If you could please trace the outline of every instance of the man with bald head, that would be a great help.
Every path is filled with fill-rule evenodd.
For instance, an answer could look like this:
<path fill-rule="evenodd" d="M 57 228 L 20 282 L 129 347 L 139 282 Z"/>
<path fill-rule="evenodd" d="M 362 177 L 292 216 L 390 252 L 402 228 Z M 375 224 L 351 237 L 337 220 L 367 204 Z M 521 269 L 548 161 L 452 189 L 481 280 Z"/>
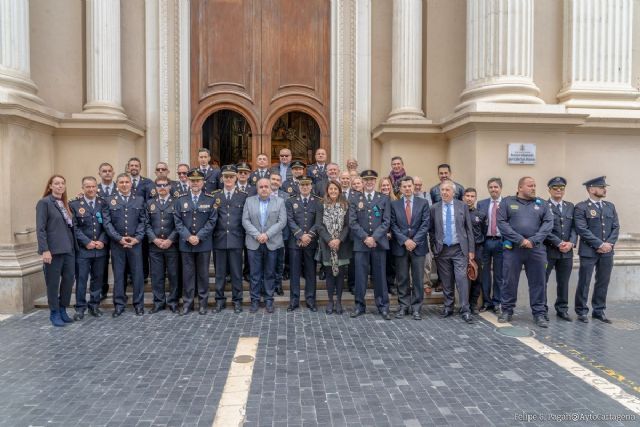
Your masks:
<path fill-rule="evenodd" d="M 281 176 L 283 182 L 289 180 L 293 178 L 291 166 L 292 156 L 291 150 L 287 148 L 282 148 L 279 153 L 279 163 L 271 167 L 270 174 L 277 174 Z"/>

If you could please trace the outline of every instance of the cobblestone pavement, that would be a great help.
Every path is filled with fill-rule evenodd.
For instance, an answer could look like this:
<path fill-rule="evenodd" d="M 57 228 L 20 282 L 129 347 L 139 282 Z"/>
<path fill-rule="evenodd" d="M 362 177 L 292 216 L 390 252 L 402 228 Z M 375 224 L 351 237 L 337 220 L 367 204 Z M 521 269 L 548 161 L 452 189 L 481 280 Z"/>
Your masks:
<path fill-rule="evenodd" d="M 49 327 L 48 312 L 43 310 L 24 316 L 14 316 L 0 323 L 0 426 L 125 426 L 178 425 L 211 426 L 239 336 L 258 336 L 259 344 L 246 411 L 246 425 L 307 426 L 322 425 L 384 426 L 479 425 L 550 425 L 538 420 L 526 423 L 525 415 L 564 413 L 631 415 L 630 411 L 514 339 L 496 333 L 493 326 L 482 320 L 468 326 L 458 318 L 439 319 L 435 307 L 427 308 L 422 322 L 410 319 L 385 321 L 372 314 L 357 318 L 304 311 L 289 313 L 279 307 L 273 315 L 264 313 L 235 315 L 229 310 L 219 314 L 176 316 L 168 312 L 138 318 L 129 310 L 120 318 L 89 318 L 64 328 Z M 640 382 L 638 330 L 633 331 L 595 323 L 585 325 L 552 320 L 549 331 L 536 336 L 638 397 L 640 391 L 593 364 L 603 365 L 631 381 Z M 635 323 L 639 320 L 631 305 L 608 308 L 611 318 Z M 531 327 L 530 315 L 519 310 L 513 324 Z M 634 422 L 599 421 L 588 425 L 638 425 L 640 417 Z"/>

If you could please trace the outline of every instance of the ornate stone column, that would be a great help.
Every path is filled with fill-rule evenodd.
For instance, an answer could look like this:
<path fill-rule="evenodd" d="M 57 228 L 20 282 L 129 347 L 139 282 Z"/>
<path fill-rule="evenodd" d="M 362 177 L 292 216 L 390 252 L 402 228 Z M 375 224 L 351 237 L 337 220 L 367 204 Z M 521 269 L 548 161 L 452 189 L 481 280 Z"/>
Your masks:
<path fill-rule="evenodd" d="M 30 53 L 29 30 L 29 0 L 0 0 L 0 102 L 8 102 L 10 97 L 15 96 L 39 103 L 43 101 L 36 95 L 37 87 L 30 77 Z"/>
<path fill-rule="evenodd" d="M 467 0 L 467 34 L 466 87 L 461 96 L 461 103 L 456 109 L 461 109 L 473 102 L 524 103 L 543 104 L 542 100 L 537 97 L 539 90 L 533 82 L 533 41 L 534 33 L 533 12 L 534 0 Z"/>
<path fill-rule="evenodd" d="M 86 44 L 87 68 L 86 72 L 87 88 L 87 102 L 84 107 L 84 113 L 92 113 L 116 115 L 121 117 L 125 116 L 121 103 L 121 75 L 120 0 L 86 0 Z"/>
<path fill-rule="evenodd" d="M 640 94 L 631 84 L 632 53 L 633 0 L 565 0 L 564 7 L 563 87 L 558 96 L 559 101 L 570 107 L 587 108 L 622 108 L 639 109 L 640 105 L 637 101 Z"/>
<path fill-rule="evenodd" d="M 422 110 L 422 0 L 393 0 L 392 71 L 392 109 L 387 121 L 410 120 L 424 120 L 425 116 Z"/>

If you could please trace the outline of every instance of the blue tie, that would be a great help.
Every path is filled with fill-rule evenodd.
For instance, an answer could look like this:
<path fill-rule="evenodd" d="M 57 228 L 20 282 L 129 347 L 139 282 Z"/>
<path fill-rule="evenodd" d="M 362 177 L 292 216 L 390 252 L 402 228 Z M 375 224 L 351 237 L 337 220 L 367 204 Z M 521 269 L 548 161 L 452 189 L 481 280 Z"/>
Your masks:
<path fill-rule="evenodd" d="M 453 240 L 452 223 L 452 218 L 451 205 L 449 204 L 445 204 L 446 208 L 445 234 L 444 240 L 444 244 L 448 246 L 452 244 Z"/>

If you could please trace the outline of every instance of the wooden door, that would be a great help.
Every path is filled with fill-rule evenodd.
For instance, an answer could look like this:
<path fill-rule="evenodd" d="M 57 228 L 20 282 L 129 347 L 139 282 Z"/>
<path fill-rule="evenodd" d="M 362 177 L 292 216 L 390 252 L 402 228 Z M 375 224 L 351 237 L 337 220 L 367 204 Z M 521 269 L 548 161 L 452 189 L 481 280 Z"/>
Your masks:
<path fill-rule="evenodd" d="M 207 117 L 219 110 L 230 109 L 243 115 L 251 126 L 252 142 L 251 149 L 253 157 L 262 152 L 270 153 L 272 128 L 283 114 L 293 111 L 300 111 L 308 114 L 317 122 L 320 129 L 320 146 L 330 151 L 329 103 L 330 89 L 330 0 L 191 0 L 191 99 L 192 125 L 191 158 L 195 162 L 197 150 L 202 144 L 202 127 Z"/>

